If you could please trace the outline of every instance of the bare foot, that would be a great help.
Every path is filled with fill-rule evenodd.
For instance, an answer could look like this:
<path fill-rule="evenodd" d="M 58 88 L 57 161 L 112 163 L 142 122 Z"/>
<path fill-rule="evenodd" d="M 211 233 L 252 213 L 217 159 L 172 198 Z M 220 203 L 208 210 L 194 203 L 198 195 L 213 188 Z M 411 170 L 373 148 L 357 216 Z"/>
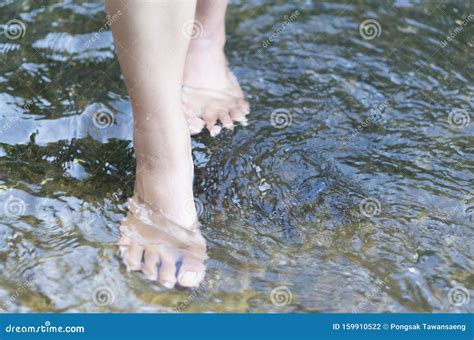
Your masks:
<path fill-rule="evenodd" d="M 136 197 L 129 200 L 129 213 L 120 228 L 122 236 L 119 242 L 121 254 L 124 262 L 129 270 L 142 271 L 146 278 L 153 281 L 158 280 L 165 288 L 173 288 L 177 282 L 184 287 L 197 287 L 204 278 L 205 272 L 204 262 L 207 258 L 206 249 L 206 243 L 200 232 L 197 222 L 190 226 L 185 227 L 181 226 L 170 216 L 163 212 L 142 203 L 138 203 Z"/>
<path fill-rule="evenodd" d="M 148 278 L 159 281 L 170 289 L 177 283 L 185 287 L 197 287 L 205 276 L 206 243 L 199 231 L 193 195 L 193 161 L 189 131 L 182 107 L 181 92 L 183 71 L 189 40 L 181 33 L 183 25 L 194 17 L 196 4 L 192 1 L 123 1 L 107 0 L 107 10 L 110 16 L 122 11 L 122 16 L 112 28 L 117 54 L 131 100 L 134 118 L 133 131 L 133 142 L 136 158 L 135 194 L 129 205 L 129 211 L 121 226 L 120 250 L 124 261 L 129 269 L 142 271 Z"/>
<path fill-rule="evenodd" d="M 223 49 L 223 44 L 209 38 L 198 38 L 191 41 L 187 54 L 184 72 L 182 98 L 185 113 L 190 129 L 191 134 L 198 134 L 205 126 L 213 136 L 217 135 L 223 128 L 218 124 L 218 120 L 224 128 L 233 129 L 235 121 L 246 125 L 246 116 L 249 112 L 249 105 L 245 100 L 244 95 L 236 78 L 229 68 Z"/>

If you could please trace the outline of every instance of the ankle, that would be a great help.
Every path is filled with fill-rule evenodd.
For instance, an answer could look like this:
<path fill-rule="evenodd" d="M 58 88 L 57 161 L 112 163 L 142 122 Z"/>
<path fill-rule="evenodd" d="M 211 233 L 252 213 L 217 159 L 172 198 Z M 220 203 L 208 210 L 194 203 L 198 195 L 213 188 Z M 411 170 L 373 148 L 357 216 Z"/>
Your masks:
<path fill-rule="evenodd" d="M 204 50 L 208 53 L 214 51 L 220 52 L 224 50 L 226 40 L 225 38 L 225 34 L 211 32 L 211 33 L 202 32 L 204 33 L 201 36 L 195 39 L 190 40 L 188 51 L 200 50 Z"/>

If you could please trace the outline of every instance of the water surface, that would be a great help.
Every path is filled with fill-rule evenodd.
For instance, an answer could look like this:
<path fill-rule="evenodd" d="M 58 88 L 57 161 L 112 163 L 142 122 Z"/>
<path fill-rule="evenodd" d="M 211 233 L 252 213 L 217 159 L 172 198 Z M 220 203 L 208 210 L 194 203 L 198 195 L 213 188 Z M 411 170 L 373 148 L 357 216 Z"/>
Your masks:
<path fill-rule="evenodd" d="M 197 291 L 168 290 L 146 281 L 141 274 L 127 272 L 120 261 L 117 247 L 118 225 L 126 211 L 126 200 L 133 191 L 134 157 L 131 141 L 131 107 L 115 55 L 102 1 L 30 1 L 0 1 L 0 22 L 5 26 L 12 19 L 21 20 L 20 31 L 7 30 L 0 37 L 0 301 L 8 312 L 174 312 L 401 312 L 474 312 L 474 264 L 473 256 L 474 188 L 473 68 L 474 4 L 469 1 L 293 1 L 233 1 L 228 12 L 228 59 L 252 105 L 251 124 L 213 138 L 205 134 L 192 139 L 196 170 L 195 193 L 210 253 L 206 283 Z M 377 21 L 372 31 L 358 29 L 368 18 Z"/>

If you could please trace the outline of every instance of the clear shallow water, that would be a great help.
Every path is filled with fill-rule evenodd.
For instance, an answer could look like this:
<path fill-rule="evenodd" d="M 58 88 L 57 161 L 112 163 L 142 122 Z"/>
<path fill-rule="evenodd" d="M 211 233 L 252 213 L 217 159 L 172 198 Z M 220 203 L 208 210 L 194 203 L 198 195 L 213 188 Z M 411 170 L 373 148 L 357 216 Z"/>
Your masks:
<path fill-rule="evenodd" d="M 126 199 L 133 190 L 134 158 L 131 143 L 131 108 L 114 54 L 111 33 L 103 29 L 105 13 L 102 2 L 1 1 L 1 24 L 17 18 L 25 27 L 0 36 L 0 295 L 3 310 L 14 312 L 175 312 L 298 312 L 473 312 L 474 269 L 473 250 L 474 196 L 473 79 L 473 4 L 465 1 L 303 2 L 265 4 L 261 1 L 233 2 L 228 11 L 228 58 L 252 104 L 251 124 L 213 139 L 206 134 L 193 139 L 196 170 L 195 191 L 210 255 L 206 282 L 199 291 L 167 290 L 148 282 L 138 273 L 128 273 L 120 262 L 117 248 L 118 224 L 126 212 Z M 359 25 L 369 18 L 377 20 L 374 39 L 370 30 L 359 33 Z M 448 35 L 456 30 L 455 37 L 442 46 Z M 103 120 L 93 119 L 98 111 Z"/>

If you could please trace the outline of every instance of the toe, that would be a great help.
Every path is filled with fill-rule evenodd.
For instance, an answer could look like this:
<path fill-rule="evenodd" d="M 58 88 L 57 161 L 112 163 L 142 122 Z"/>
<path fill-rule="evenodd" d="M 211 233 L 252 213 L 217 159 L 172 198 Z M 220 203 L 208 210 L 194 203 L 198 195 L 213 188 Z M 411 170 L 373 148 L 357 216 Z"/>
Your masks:
<path fill-rule="evenodd" d="M 220 132 L 222 128 L 218 125 L 216 125 L 218 117 L 218 113 L 216 109 L 211 107 L 207 107 L 203 112 L 203 116 L 206 126 L 212 137 L 213 137 L 217 136 Z"/>
<path fill-rule="evenodd" d="M 176 283 L 176 259 L 164 251 L 160 252 L 161 263 L 159 273 L 159 282 L 165 287 L 169 289 L 173 288 Z"/>
<path fill-rule="evenodd" d="M 204 278 L 205 274 L 205 266 L 201 261 L 194 259 L 189 258 L 185 258 L 179 272 L 178 279 L 179 284 L 183 287 L 197 287 L 201 283 Z"/>
<path fill-rule="evenodd" d="M 247 120 L 246 116 L 243 111 L 239 108 L 235 108 L 231 110 L 231 116 L 233 120 L 233 121 L 238 122 L 243 125 L 246 126 L 247 124 Z"/>
<path fill-rule="evenodd" d="M 221 111 L 219 114 L 219 119 L 223 126 L 224 127 L 231 130 L 233 129 L 233 121 L 228 111 Z"/>
<path fill-rule="evenodd" d="M 192 117 L 194 118 L 188 119 L 188 125 L 190 132 L 191 135 L 195 135 L 200 133 L 203 129 L 205 125 L 205 122 L 201 119 L 196 117 Z"/>
<path fill-rule="evenodd" d="M 244 116 L 250 113 L 250 107 L 248 103 L 243 99 L 239 99 L 241 100 L 238 100 L 238 104 L 239 108 L 243 114 Z"/>
<path fill-rule="evenodd" d="M 132 244 L 128 249 L 128 251 L 127 251 L 124 259 L 125 263 L 129 270 L 134 270 L 134 271 L 142 269 L 141 268 L 141 264 L 143 255 L 144 247 L 140 245 L 136 244 Z"/>
<path fill-rule="evenodd" d="M 118 244 L 120 252 L 120 255 L 123 261 L 125 261 L 125 260 L 128 255 L 128 250 L 132 243 L 129 237 L 125 235 L 122 235 L 117 244 Z"/>
<path fill-rule="evenodd" d="M 190 132 L 191 135 L 195 135 L 201 132 L 203 129 L 205 125 L 204 121 L 200 118 L 199 119 L 200 114 L 197 109 L 187 107 L 185 108 L 184 109 L 184 113 Z"/>
<path fill-rule="evenodd" d="M 158 279 L 158 265 L 160 258 L 159 254 L 157 250 L 153 248 L 145 248 L 144 253 L 144 262 L 142 268 L 143 273 L 146 277 L 146 278 L 150 280 L 155 281 Z"/>

